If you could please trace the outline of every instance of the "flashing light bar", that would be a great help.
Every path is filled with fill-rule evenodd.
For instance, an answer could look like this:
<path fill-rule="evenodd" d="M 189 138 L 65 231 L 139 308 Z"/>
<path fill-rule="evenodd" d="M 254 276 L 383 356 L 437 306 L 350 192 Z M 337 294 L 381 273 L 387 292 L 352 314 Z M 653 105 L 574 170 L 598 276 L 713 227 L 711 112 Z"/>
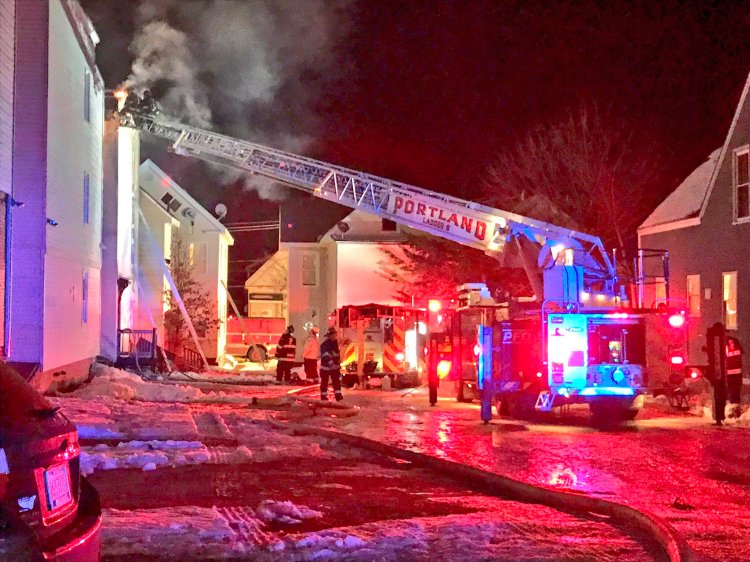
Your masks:
<path fill-rule="evenodd" d="M 634 389 L 623 387 L 589 387 L 582 389 L 579 393 L 580 396 L 594 396 L 607 395 L 630 396 L 634 396 Z"/>

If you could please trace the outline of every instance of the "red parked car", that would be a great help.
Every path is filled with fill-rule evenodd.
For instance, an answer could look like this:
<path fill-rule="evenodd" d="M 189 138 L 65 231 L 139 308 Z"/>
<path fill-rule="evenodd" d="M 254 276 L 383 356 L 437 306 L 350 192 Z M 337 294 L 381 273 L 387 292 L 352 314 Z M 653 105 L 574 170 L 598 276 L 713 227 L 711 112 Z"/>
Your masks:
<path fill-rule="evenodd" d="M 80 448 L 76 428 L 57 408 L 53 406 L 12 369 L 4 364 L 0 364 L 0 560 L 16 561 L 95 562 L 100 560 L 101 511 L 98 493 L 79 473 Z"/>

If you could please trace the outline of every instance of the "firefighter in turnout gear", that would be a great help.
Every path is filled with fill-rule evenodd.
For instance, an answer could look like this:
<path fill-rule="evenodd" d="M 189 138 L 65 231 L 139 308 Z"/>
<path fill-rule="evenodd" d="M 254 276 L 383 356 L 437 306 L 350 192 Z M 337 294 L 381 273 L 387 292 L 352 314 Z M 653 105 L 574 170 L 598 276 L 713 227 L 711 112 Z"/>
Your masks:
<path fill-rule="evenodd" d="M 320 344 L 318 340 L 319 328 L 309 323 L 304 326 L 309 335 L 304 343 L 303 356 L 304 369 L 307 382 L 318 383 L 318 362 L 320 359 Z"/>
<path fill-rule="evenodd" d="M 277 366 L 276 371 L 276 379 L 277 383 L 286 382 L 291 383 L 291 370 L 294 364 L 296 353 L 296 339 L 293 335 L 294 331 L 294 327 L 289 325 L 278 341 L 276 349 Z"/>
<path fill-rule="evenodd" d="M 733 337 L 728 337 L 725 346 L 726 368 L 726 382 L 728 398 L 731 407 L 731 411 L 728 417 L 739 417 L 741 411 L 740 407 L 741 401 L 742 375 L 742 349 L 737 339 Z"/>
<path fill-rule="evenodd" d="M 326 333 L 326 338 L 322 344 L 320 349 L 321 357 L 321 365 L 320 380 L 321 400 L 327 401 L 327 392 L 329 377 L 334 390 L 334 394 L 337 401 L 343 400 L 343 396 L 341 390 L 340 353 L 337 338 L 336 328 L 330 327 Z"/>

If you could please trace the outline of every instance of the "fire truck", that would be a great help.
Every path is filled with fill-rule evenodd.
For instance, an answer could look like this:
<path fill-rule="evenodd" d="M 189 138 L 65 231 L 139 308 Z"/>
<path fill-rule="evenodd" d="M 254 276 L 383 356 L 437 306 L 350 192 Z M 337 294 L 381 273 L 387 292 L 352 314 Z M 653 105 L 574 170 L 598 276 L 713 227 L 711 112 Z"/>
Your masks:
<path fill-rule="evenodd" d="M 505 320 L 485 319 L 476 326 L 477 368 L 476 384 L 482 398 L 482 418 L 488 422 L 494 402 L 517 413 L 549 410 L 552 406 L 573 402 L 588 402 L 594 415 L 629 417 L 636 411 L 648 386 L 649 369 L 656 366 L 647 364 L 645 346 L 652 338 L 648 324 L 666 322 L 674 315 L 636 308 L 618 276 L 615 260 L 598 237 L 495 208 L 194 127 L 162 121 L 143 108 L 130 104 L 129 109 L 121 111 L 121 124 L 170 141 L 173 153 L 227 166 L 291 186 L 313 196 L 380 216 L 405 226 L 481 250 L 500 259 L 511 255 L 527 274 L 536 299 L 534 310 Z M 445 337 L 438 334 L 443 340 L 443 346 L 427 346 L 443 359 L 430 358 L 429 376 L 454 370 L 447 360 Z M 664 361 L 680 361 L 677 354 L 668 359 L 665 353 Z"/>
<path fill-rule="evenodd" d="M 423 350 L 426 342 L 426 327 L 424 321 L 424 311 L 414 308 L 372 304 L 355 306 L 345 306 L 335 312 L 330 323 L 338 329 L 341 354 L 341 364 L 344 371 L 344 383 L 352 385 L 358 383 L 364 387 L 370 378 L 388 376 L 397 387 L 417 386 L 425 369 Z"/>

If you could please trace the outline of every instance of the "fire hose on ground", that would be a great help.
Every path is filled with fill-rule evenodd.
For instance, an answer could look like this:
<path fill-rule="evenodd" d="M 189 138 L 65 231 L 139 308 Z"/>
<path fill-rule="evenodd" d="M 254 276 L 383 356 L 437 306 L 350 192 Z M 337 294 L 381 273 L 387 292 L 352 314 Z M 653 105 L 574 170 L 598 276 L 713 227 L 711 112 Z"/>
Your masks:
<path fill-rule="evenodd" d="M 669 557 L 670 562 L 693 562 L 695 557 L 687 542 L 672 525 L 656 515 L 613 501 L 596 498 L 581 494 L 542 487 L 452 461 L 397 447 L 363 437 L 342 432 L 281 420 L 272 415 L 267 418 L 275 428 L 290 430 L 295 434 L 319 436 L 337 440 L 351 446 L 394 457 L 463 481 L 474 487 L 495 495 L 521 502 L 541 504 L 557 510 L 577 515 L 593 514 L 608 517 L 615 521 L 645 532 L 659 543 Z M 340 409 L 353 408 L 330 403 L 327 407 Z M 307 389 L 295 389 L 299 393 Z"/>

